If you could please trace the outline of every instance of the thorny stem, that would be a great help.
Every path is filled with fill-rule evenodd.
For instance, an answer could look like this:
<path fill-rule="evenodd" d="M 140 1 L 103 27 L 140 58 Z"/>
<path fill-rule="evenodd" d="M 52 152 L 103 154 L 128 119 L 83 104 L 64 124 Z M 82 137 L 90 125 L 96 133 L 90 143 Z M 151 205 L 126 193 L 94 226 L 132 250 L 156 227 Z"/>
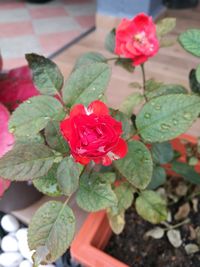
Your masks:
<path fill-rule="evenodd" d="M 162 223 L 165 227 L 166 225 L 166 229 L 163 230 L 170 230 L 178 228 L 183 225 L 190 223 L 191 219 L 190 221 L 190 218 L 188 218 L 183 221 L 179 223 L 174 225 L 170 225 L 169 223 L 165 222 L 161 222 L 161 225 Z"/>
<path fill-rule="evenodd" d="M 143 85 L 143 94 L 146 101 L 147 103 L 148 100 L 145 94 L 146 88 L 146 78 L 145 73 L 144 64 L 139 65 L 141 66 L 142 73 Z"/>

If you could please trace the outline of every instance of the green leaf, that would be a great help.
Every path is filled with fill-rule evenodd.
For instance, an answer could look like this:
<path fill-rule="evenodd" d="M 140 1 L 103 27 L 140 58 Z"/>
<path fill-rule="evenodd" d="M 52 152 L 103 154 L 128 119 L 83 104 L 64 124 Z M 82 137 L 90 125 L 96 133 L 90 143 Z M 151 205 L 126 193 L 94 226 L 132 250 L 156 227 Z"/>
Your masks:
<path fill-rule="evenodd" d="M 37 189 L 39 191 L 46 195 L 53 197 L 56 196 L 61 196 L 62 194 L 61 190 L 60 189 L 56 178 L 56 174 L 58 165 L 56 163 L 49 171 L 47 174 L 43 176 L 33 180 L 33 183 L 34 185 Z"/>
<path fill-rule="evenodd" d="M 26 59 L 28 62 L 30 69 L 32 70 L 33 80 L 37 88 L 42 94 L 49 95 L 54 95 L 59 91 L 62 89 L 63 83 L 63 77 L 59 69 L 56 64 L 49 59 L 39 55 L 35 54 L 31 53 L 33 54 L 26 54 Z"/>
<path fill-rule="evenodd" d="M 63 108 L 60 102 L 54 98 L 50 96 L 36 96 L 23 103 L 15 110 L 11 116 L 9 124 L 9 130 L 17 136 L 35 136 L 40 130 L 44 129 L 49 121 L 63 118 L 64 114 Z"/>
<path fill-rule="evenodd" d="M 117 197 L 118 201 L 117 208 L 115 205 L 112 210 L 113 215 L 115 214 L 119 214 L 123 211 L 129 208 L 132 204 L 134 198 L 133 195 L 133 188 L 129 183 L 125 182 L 123 183 L 122 183 L 114 189 L 115 194 Z"/>
<path fill-rule="evenodd" d="M 63 93 L 63 97 L 65 104 L 66 102 L 69 107 L 77 103 L 82 103 L 83 105 L 87 105 L 91 102 L 102 97 L 105 90 L 108 84 L 111 72 L 111 71 L 108 65 L 104 63 L 95 63 L 87 65 L 87 68 L 83 66 L 73 71 L 66 83 Z"/>
<path fill-rule="evenodd" d="M 134 135 L 136 131 L 136 129 L 134 129 L 133 125 L 129 117 L 125 114 L 119 111 L 114 111 L 112 112 L 116 114 L 113 115 L 114 118 L 122 123 L 122 127 L 123 131 L 122 138 L 127 139 Z"/>
<path fill-rule="evenodd" d="M 190 72 L 189 77 L 190 86 L 191 90 L 195 93 L 200 94 L 200 84 L 197 80 L 196 74 L 196 70 L 194 69 L 193 68 Z"/>
<path fill-rule="evenodd" d="M 150 79 L 145 82 L 145 87 L 146 91 L 155 91 L 160 88 L 163 84 L 162 82 L 157 81 L 154 79 Z"/>
<path fill-rule="evenodd" d="M 30 143 L 28 144 L 32 143 L 31 144 L 35 143 L 44 144 L 45 142 L 44 137 L 39 133 L 37 134 L 36 135 L 27 137 L 28 136 L 17 136 L 15 139 L 15 145 L 22 144 L 27 144 Z"/>
<path fill-rule="evenodd" d="M 170 32 L 175 28 L 176 24 L 176 18 L 172 18 L 168 17 L 169 18 L 165 18 L 161 20 L 156 24 L 156 28 L 157 36 L 160 38 L 164 36 Z"/>
<path fill-rule="evenodd" d="M 75 64 L 74 69 L 76 69 L 80 67 L 88 65 L 93 63 L 97 63 L 106 62 L 106 58 L 101 54 L 96 52 L 89 52 L 84 54 L 79 57 Z"/>
<path fill-rule="evenodd" d="M 196 172 L 193 166 L 189 166 L 188 164 L 180 162 L 173 162 L 172 165 L 172 170 L 178 174 L 182 177 L 187 181 L 193 184 L 199 185 L 200 183 L 200 174 Z"/>
<path fill-rule="evenodd" d="M 200 83 L 200 64 L 199 64 L 196 70 L 196 74 L 195 72 L 196 76 L 197 82 Z"/>
<path fill-rule="evenodd" d="M 169 162 L 174 158 L 174 154 L 172 146 L 169 142 L 165 142 L 161 143 L 156 143 L 152 145 L 151 149 L 153 161 L 159 164 L 164 164 Z"/>
<path fill-rule="evenodd" d="M 159 166 L 156 166 L 153 170 L 153 172 L 150 184 L 148 185 L 148 189 L 154 190 L 155 189 L 162 185 L 166 182 L 166 174 L 165 169 Z"/>
<path fill-rule="evenodd" d="M 101 177 L 99 177 L 98 173 L 94 173 L 90 176 L 86 175 L 81 176 L 80 181 L 80 185 L 76 196 L 77 204 L 83 209 L 89 212 L 93 212 L 101 210 L 110 207 L 114 205 L 117 205 L 117 198 L 112 189 L 110 184 L 105 182 L 102 182 Z"/>
<path fill-rule="evenodd" d="M 140 189 L 145 189 L 149 183 L 151 179 L 152 176 L 153 166 L 151 155 L 149 151 L 144 144 L 138 141 L 133 141 L 133 140 L 128 142 L 128 153 L 125 158 L 118 160 L 114 162 L 115 167 L 118 169 L 122 176 L 126 177 L 127 180 L 136 187 Z"/>
<path fill-rule="evenodd" d="M 148 142 L 161 142 L 169 140 L 174 138 L 183 133 L 191 126 L 193 122 L 198 116 L 200 112 L 200 97 L 193 95 L 176 94 L 172 95 L 161 96 L 153 99 L 145 104 L 139 113 L 136 119 L 136 124 L 138 131 L 142 138 Z"/>
<path fill-rule="evenodd" d="M 132 115 L 133 111 L 133 110 L 137 105 L 141 104 L 141 103 L 144 99 L 143 95 L 142 95 L 139 93 L 134 93 L 130 95 L 122 102 L 122 104 L 120 106 L 119 110 L 124 113 L 128 116 L 130 117 Z"/>
<path fill-rule="evenodd" d="M 147 191 L 143 191 L 136 200 L 136 209 L 138 214 L 146 220 L 152 223 L 156 224 L 167 219 L 167 211 L 166 204 L 165 200 L 160 197 L 158 193 L 154 192 L 155 191 L 145 190 Z"/>
<path fill-rule="evenodd" d="M 69 152 L 69 147 L 67 141 L 65 141 L 61 134 L 59 125 L 60 123 L 61 122 L 54 121 L 50 121 L 47 125 L 45 129 L 45 136 L 47 144 L 53 149 L 62 153 L 66 153 L 65 154 Z"/>
<path fill-rule="evenodd" d="M 123 231 L 125 224 L 125 214 L 124 209 L 122 212 L 116 215 L 114 215 L 108 211 L 107 210 L 108 221 L 109 219 L 109 224 L 112 230 L 115 234 L 119 234 Z"/>
<path fill-rule="evenodd" d="M 103 173 L 98 173 L 98 176 L 101 182 L 106 183 L 107 183 L 111 184 L 115 182 L 116 178 L 116 174 L 113 172 L 101 172 Z"/>
<path fill-rule="evenodd" d="M 44 263 L 49 263 L 54 261 L 60 257 L 67 250 L 71 243 L 74 235 L 75 229 L 75 218 L 73 213 L 71 209 L 67 205 L 57 201 L 49 201 L 39 208 L 33 217 L 30 223 L 28 233 L 28 240 L 29 246 L 31 250 L 36 250 L 36 257 L 41 247 L 45 253 L 43 254 L 47 256 L 40 260 Z"/>
<path fill-rule="evenodd" d="M 115 28 L 113 28 L 107 35 L 105 41 L 105 47 L 109 52 L 114 53 L 115 47 Z"/>
<path fill-rule="evenodd" d="M 34 143 L 33 145 L 27 144 L 16 145 L 12 150 L 5 154 L 5 156 L 0 159 L 0 177 L 3 177 L 13 181 L 17 180 L 19 181 L 28 180 L 40 177 L 46 174 L 52 166 L 54 161 L 56 157 L 54 153 L 46 146 L 42 144 L 38 144 Z"/>
<path fill-rule="evenodd" d="M 77 190 L 79 183 L 79 177 L 81 172 L 83 168 L 83 166 L 77 163 L 75 163 L 72 157 L 67 157 L 63 159 L 59 165 L 57 171 L 57 180 L 61 190 L 63 193 L 63 194 L 68 196 L 75 192 Z"/>
<path fill-rule="evenodd" d="M 115 61 L 115 65 L 121 66 L 123 68 L 128 71 L 128 72 L 133 73 L 135 69 L 135 66 L 133 64 L 133 60 L 128 58 L 119 58 Z"/>
<path fill-rule="evenodd" d="M 186 89 L 181 85 L 175 84 L 168 84 L 166 85 L 162 85 L 158 88 L 155 90 L 148 92 L 145 94 L 148 100 L 152 100 L 150 99 L 157 97 L 164 95 L 175 94 L 186 94 L 188 93 Z"/>
<path fill-rule="evenodd" d="M 200 30 L 198 29 L 190 29 L 180 34 L 179 39 L 180 44 L 182 45 L 184 49 L 195 56 L 200 57 Z"/>

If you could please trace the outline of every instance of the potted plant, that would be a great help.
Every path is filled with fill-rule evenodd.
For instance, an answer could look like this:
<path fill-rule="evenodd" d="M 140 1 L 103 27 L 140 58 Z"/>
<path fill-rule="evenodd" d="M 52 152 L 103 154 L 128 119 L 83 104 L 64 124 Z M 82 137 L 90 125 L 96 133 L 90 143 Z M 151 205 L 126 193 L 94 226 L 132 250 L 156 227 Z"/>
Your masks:
<path fill-rule="evenodd" d="M 12 149 L 15 141 L 13 134 L 9 133 L 8 128 L 8 123 L 10 115 L 15 108 L 21 103 L 26 100 L 30 97 L 38 94 L 38 92 L 33 84 L 30 71 L 28 67 L 21 67 L 8 71 L 9 72 L 2 71 L 3 61 L 1 57 L 0 58 L 0 120 L 1 129 L 0 136 L 0 158 L 7 152 Z M 5 212 L 9 212 L 15 210 L 24 208 L 28 206 L 40 198 L 41 198 L 42 194 L 37 191 L 31 184 L 26 182 L 20 183 L 9 183 L 11 182 L 0 177 L 0 210 Z"/>
<path fill-rule="evenodd" d="M 98 230 L 95 219 L 90 227 L 91 231 L 97 233 L 90 248 L 89 252 L 83 250 L 90 258 L 93 253 L 98 256 L 95 261 L 95 265 L 84 262 L 87 266 L 107 266 L 102 264 L 103 253 L 96 253 L 95 244 L 100 247 L 105 244 L 104 236 L 108 237 L 111 231 L 106 221 L 105 213 L 100 210 L 105 210 L 110 224 L 114 232 L 119 233 L 123 230 L 125 222 L 125 212 L 134 202 L 138 214 L 147 221 L 154 224 L 163 223 L 167 225 L 168 212 L 166 199 L 154 189 L 163 184 L 167 184 L 166 173 L 170 171 L 170 165 L 174 172 L 178 172 L 180 153 L 174 151 L 170 142 L 185 132 L 199 116 L 200 110 L 200 96 L 194 92 L 188 92 L 183 86 L 171 84 L 167 85 L 151 80 L 146 80 L 144 65 L 146 61 L 157 53 L 159 49 L 165 42 L 165 36 L 175 25 L 175 20 L 171 18 L 165 19 L 155 25 L 151 17 L 144 14 L 139 14 L 131 20 L 123 19 L 117 29 L 112 30 L 106 39 L 106 48 L 118 56 L 107 58 L 100 54 L 92 52 L 82 55 L 77 61 L 71 74 L 64 85 L 64 79 L 58 67 L 51 60 L 36 54 L 27 54 L 26 58 L 32 71 L 33 80 L 40 94 L 31 98 L 19 105 L 12 114 L 9 121 L 9 130 L 20 142 L 0 159 L 0 175 L 9 180 L 25 181 L 31 179 L 38 190 L 50 196 L 64 196 L 64 202 L 53 200 L 46 203 L 35 213 L 29 226 L 29 232 L 28 236 L 30 249 L 33 250 L 33 259 L 36 266 L 42 263 L 48 263 L 56 260 L 71 244 L 73 239 L 76 219 L 71 208 L 67 204 L 71 196 L 75 194 L 77 203 L 81 208 L 89 212 L 100 212 L 102 223 L 108 226 L 103 233 Z M 133 73 L 135 67 L 141 67 L 143 80 L 141 84 L 135 83 L 131 85 L 141 88 L 141 93 L 135 92 L 126 99 L 117 110 L 109 109 L 106 104 L 105 91 L 109 81 L 111 72 L 109 64 L 111 60 Z M 139 113 L 133 116 L 133 110 L 137 105 L 141 106 Z M 91 240 L 89 232 L 82 242 Z M 190 166 L 193 173 L 198 176 L 194 168 Z M 172 230 L 169 225 L 164 231 Z M 110 266 L 116 266 L 114 259 Z M 183 145 L 179 142 L 178 146 L 182 149 Z M 187 157 L 182 154 L 182 161 Z M 36 141 L 39 135 L 41 141 Z M 101 241 L 99 245 L 98 237 Z"/>

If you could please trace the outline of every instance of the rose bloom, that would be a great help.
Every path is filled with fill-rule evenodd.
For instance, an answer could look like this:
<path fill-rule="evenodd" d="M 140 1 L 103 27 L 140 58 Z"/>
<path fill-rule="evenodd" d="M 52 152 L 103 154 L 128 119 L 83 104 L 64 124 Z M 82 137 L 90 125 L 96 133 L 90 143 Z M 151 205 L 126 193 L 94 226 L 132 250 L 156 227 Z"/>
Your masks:
<path fill-rule="evenodd" d="M 73 107 L 70 112 L 70 115 L 63 120 L 60 124 L 61 133 L 68 142 L 71 150 L 72 155 L 76 161 L 84 165 L 88 164 L 92 159 L 96 164 L 110 165 L 114 159 L 115 160 L 122 158 L 126 155 L 127 151 L 127 144 L 120 136 L 122 133 L 122 123 L 117 121 L 109 115 L 109 111 L 107 107 L 103 102 L 96 100 L 90 104 L 87 108 L 81 104 L 78 104 Z"/>
<path fill-rule="evenodd" d="M 147 58 L 154 56 L 158 51 L 159 47 L 159 43 L 156 34 L 156 27 L 151 17 L 142 13 L 137 15 L 137 16 L 130 20 L 124 18 L 119 25 L 116 30 L 116 40 L 115 53 L 126 58 L 129 58 L 133 60 L 133 65 L 139 65 L 143 63 L 149 59 Z"/>

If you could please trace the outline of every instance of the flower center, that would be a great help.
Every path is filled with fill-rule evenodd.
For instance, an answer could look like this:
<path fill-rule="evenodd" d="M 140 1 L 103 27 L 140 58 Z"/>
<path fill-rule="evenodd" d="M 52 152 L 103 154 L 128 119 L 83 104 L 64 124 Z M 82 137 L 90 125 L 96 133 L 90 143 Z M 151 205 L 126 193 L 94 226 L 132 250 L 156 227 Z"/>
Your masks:
<path fill-rule="evenodd" d="M 133 38 L 134 38 L 135 41 L 141 44 L 143 44 L 144 43 L 146 39 L 146 35 L 144 31 L 141 32 L 136 34 L 135 34 Z"/>
<path fill-rule="evenodd" d="M 88 144 L 93 143 L 100 139 L 103 135 L 103 131 L 102 131 L 101 127 L 97 127 L 93 128 L 83 127 L 85 128 L 80 131 L 80 136 L 82 144 L 87 146 Z"/>

